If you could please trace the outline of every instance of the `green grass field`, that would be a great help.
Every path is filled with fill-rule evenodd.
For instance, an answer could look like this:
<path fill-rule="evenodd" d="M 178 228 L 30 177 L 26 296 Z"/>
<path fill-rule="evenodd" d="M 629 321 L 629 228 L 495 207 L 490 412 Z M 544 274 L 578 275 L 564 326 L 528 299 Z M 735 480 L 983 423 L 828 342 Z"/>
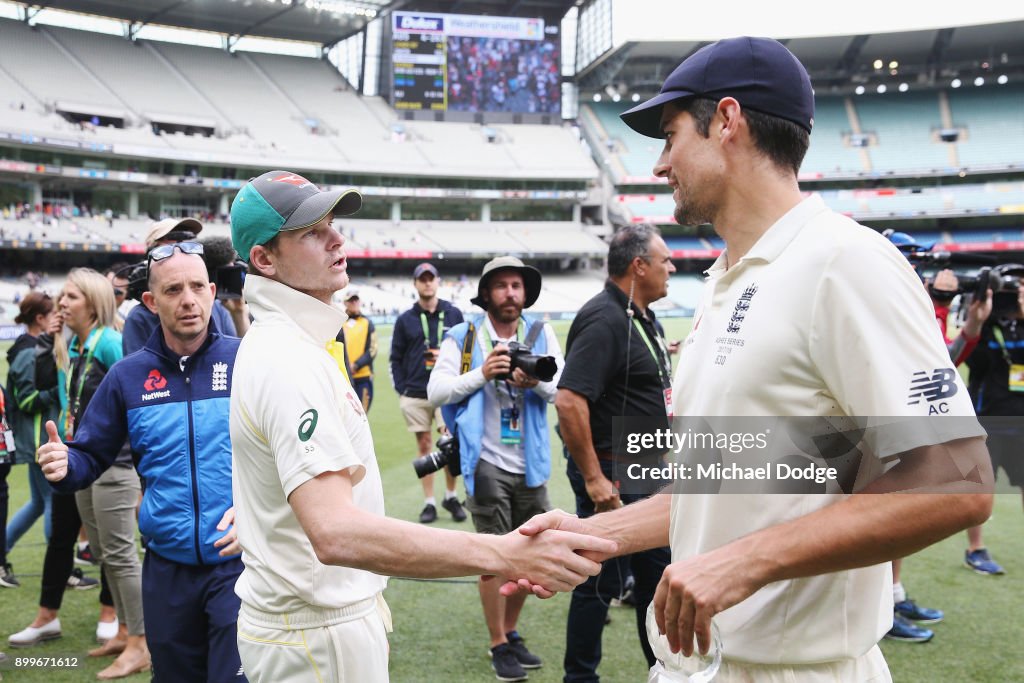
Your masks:
<path fill-rule="evenodd" d="M 882 646 L 896 681 L 1024 681 L 1024 616 L 1024 522 L 1019 495 L 999 495 L 993 518 L 986 527 L 986 542 L 1009 573 L 1002 577 L 981 577 L 961 565 L 965 538 L 962 533 L 909 558 L 904 564 L 904 582 L 912 596 L 922 604 L 946 610 L 946 621 L 935 626 L 936 638 L 926 645 L 883 642 Z M 486 649 L 488 644 L 474 579 L 423 581 L 392 579 L 386 594 L 394 615 L 395 630 L 391 638 L 391 676 L 396 683 L 494 681 Z M 65 637 L 29 650 L 13 651 L 6 647 L 5 636 L 23 628 L 35 615 L 44 547 L 40 522 L 14 548 L 9 559 L 22 581 L 21 589 L 0 589 L 0 647 L 10 655 L 81 656 L 93 645 L 98 592 L 68 592 L 61 615 Z M 387 378 L 387 351 L 390 345 L 390 328 L 381 328 L 375 400 L 370 415 L 389 515 L 414 521 L 422 504 L 421 491 L 409 462 L 415 450 L 412 436 L 407 433 Z M 560 680 L 568 596 L 561 595 L 547 601 L 529 600 L 519 625 L 532 650 L 545 659 L 544 668 L 530 673 L 530 681 L 553 683 Z M 646 667 L 639 649 L 632 611 L 616 607 L 604 637 L 603 680 L 613 683 L 646 680 Z M 75 672 L 53 670 L 3 670 L 4 680 L 32 682 L 87 681 L 106 665 L 108 661 L 90 661 Z M 552 504 L 571 511 L 573 500 L 559 452 L 554 455 L 550 488 Z M 10 477 L 12 511 L 27 499 L 25 470 L 16 466 Z M 669 339 L 681 338 L 689 328 L 689 320 L 665 320 Z M 442 511 L 441 527 L 471 529 L 470 524 L 455 525 Z M 0 377 L 6 378 L 5 345 L 0 345 Z M 568 325 L 557 322 L 554 327 L 563 341 Z M 125 680 L 146 681 L 146 675 Z"/>

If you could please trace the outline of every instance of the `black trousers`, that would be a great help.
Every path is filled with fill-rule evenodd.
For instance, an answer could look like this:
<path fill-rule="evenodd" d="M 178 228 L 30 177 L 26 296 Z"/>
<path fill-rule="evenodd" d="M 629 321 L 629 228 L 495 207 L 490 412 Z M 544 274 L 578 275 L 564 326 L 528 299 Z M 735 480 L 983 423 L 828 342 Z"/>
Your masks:
<path fill-rule="evenodd" d="M 603 563 L 600 574 L 589 578 L 573 590 L 567 622 L 566 649 L 563 663 L 565 683 L 599 682 L 597 670 L 602 657 L 602 635 L 610 601 L 622 595 L 623 583 L 628 575 L 632 574 L 635 580 L 633 591 L 636 614 L 636 623 L 641 649 L 648 666 L 653 666 L 656 660 L 649 644 L 646 631 L 646 614 L 664 570 L 672 559 L 668 546 L 610 559 Z M 588 495 L 582 475 L 570 457 L 567 463 L 567 475 L 576 497 L 577 515 L 582 518 L 592 516 L 596 510 Z M 601 465 L 606 477 L 613 480 L 612 463 L 602 461 Z M 622 502 L 628 505 L 644 497 L 621 494 Z"/>
<path fill-rule="evenodd" d="M 8 516 L 9 498 L 9 489 L 7 479 L 11 471 L 11 463 L 0 464 L 0 570 L 7 563 L 6 552 L 6 528 Z"/>
<path fill-rule="evenodd" d="M 67 582 L 73 568 L 76 543 L 82 523 L 74 495 L 54 492 L 52 496 L 51 533 L 44 558 L 39 606 L 55 610 L 60 609 Z M 105 577 L 101 574 L 102 587 L 100 597 L 101 604 L 113 607 L 113 601 Z"/>

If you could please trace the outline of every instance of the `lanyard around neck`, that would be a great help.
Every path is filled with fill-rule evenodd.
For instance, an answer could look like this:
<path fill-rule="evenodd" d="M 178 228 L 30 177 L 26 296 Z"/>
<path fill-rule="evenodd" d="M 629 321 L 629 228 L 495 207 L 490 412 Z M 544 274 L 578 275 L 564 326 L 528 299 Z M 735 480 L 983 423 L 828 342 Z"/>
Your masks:
<path fill-rule="evenodd" d="M 662 359 L 655 350 L 646 332 L 643 327 L 639 322 L 635 316 L 632 320 L 634 326 L 639 333 L 649 351 L 658 371 L 659 376 L 664 386 L 666 383 L 666 374 Z M 659 337 L 659 346 L 661 346 Z"/>
<path fill-rule="evenodd" d="M 82 393 L 85 381 L 91 367 L 92 361 L 100 336 L 106 328 L 97 326 L 88 336 L 84 343 L 83 350 L 86 354 L 85 359 L 78 371 L 78 384 L 77 391 L 72 394 L 73 382 L 73 371 L 68 373 L 66 380 L 66 391 L 68 404 L 65 416 L 65 438 L 71 438 L 73 434 L 73 425 L 80 407 Z"/>
<path fill-rule="evenodd" d="M 480 331 L 485 344 L 485 352 L 489 352 L 495 345 L 491 340 L 486 321 L 480 327 Z M 525 321 L 520 317 L 518 322 L 517 335 L 516 340 L 522 339 L 525 340 Z M 489 345 L 490 349 L 487 348 Z"/>
<path fill-rule="evenodd" d="M 1000 348 L 1004 359 L 1008 366 L 1013 364 L 1011 360 L 1009 352 L 1008 352 L 1003 333 L 1001 329 L 998 325 L 994 325 L 992 329 L 992 333 Z"/>
<path fill-rule="evenodd" d="M 431 346 L 430 341 L 429 327 L 428 322 L 427 315 L 425 312 L 421 312 L 420 317 L 425 342 L 427 343 L 428 347 Z M 440 338 L 440 332 L 443 327 L 444 317 L 444 311 L 442 310 L 438 312 L 438 338 Z"/>

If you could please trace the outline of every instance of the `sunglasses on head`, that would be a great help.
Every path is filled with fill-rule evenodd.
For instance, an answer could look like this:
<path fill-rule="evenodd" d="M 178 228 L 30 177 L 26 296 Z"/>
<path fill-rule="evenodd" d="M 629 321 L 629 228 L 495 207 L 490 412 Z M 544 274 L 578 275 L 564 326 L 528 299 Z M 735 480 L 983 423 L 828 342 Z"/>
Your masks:
<path fill-rule="evenodd" d="M 175 250 L 180 250 L 183 254 L 198 255 L 202 256 L 205 252 L 202 244 L 197 242 L 185 241 L 156 247 L 151 250 L 149 256 L 149 261 L 159 261 L 164 260 L 172 256 Z"/>

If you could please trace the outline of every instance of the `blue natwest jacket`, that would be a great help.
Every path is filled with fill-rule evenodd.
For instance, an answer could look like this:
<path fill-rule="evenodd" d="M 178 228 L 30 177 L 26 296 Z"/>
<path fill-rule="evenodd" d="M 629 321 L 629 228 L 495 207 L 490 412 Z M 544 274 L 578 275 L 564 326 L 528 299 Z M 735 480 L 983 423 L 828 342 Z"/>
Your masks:
<path fill-rule="evenodd" d="M 481 389 L 457 403 L 441 406 L 443 419 L 450 429 L 453 424 L 459 438 L 461 470 L 468 494 L 474 495 L 475 471 L 481 454 L 484 425 L 484 393 Z M 525 458 L 525 475 L 526 485 L 531 488 L 543 485 L 550 478 L 550 444 L 547 420 L 547 402 L 534 391 L 526 391 L 524 395 L 523 436 L 523 450 Z M 483 316 L 478 316 L 473 321 L 476 337 L 472 350 L 471 370 L 482 366 L 485 357 L 482 351 L 479 336 L 481 325 L 485 324 Z M 460 351 L 469 328 L 469 322 L 463 322 L 452 328 L 445 336 L 453 339 Z M 541 355 L 547 354 L 547 340 L 543 331 L 533 344 L 532 352 Z M 522 315 L 528 335 L 534 324 L 544 323 L 526 315 Z"/>
<path fill-rule="evenodd" d="M 101 383 L 78 426 L 74 440 L 68 443 L 69 468 L 65 479 L 53 485 L 56 490 L 68 492 L 86 488 L 111 465 L 127 435 L 130 439 L 145 490 L 139 516 L 139 530 L 148 539 L 147 548 L 167 559 L 187 565 L 218 564 L 238 556 L 220 557 L 213 543 L 226 533 L 215 528 L 226 510 L 232 506 L 231 447 L 229 433 L 229 412 L 231 377 L 240 339 L 222 336 L 211 321 L 209 335 L 203 346 L 180 367 L 179 357 L 165 346 L 161 327 L 156 327 L 143 348 L 114 364 Z"/>

